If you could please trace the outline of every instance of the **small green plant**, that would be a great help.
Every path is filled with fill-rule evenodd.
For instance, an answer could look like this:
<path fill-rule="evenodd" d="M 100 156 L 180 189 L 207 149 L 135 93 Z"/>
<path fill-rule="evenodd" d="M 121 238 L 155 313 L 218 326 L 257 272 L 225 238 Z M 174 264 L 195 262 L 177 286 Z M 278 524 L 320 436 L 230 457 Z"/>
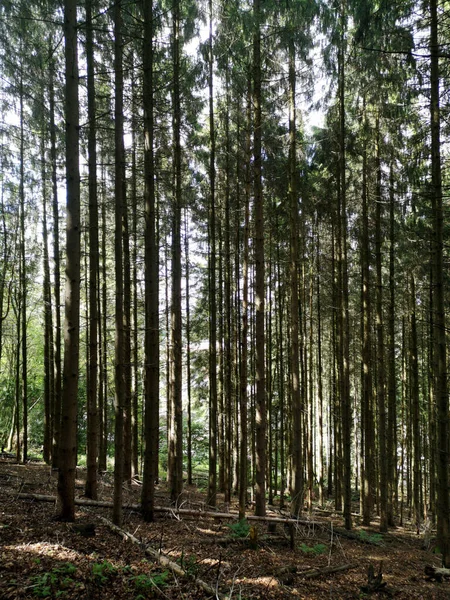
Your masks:
<path fill-rule="evenodd" d="M 167 579 L 169 575 L 169 571 L 164 571 L 153 576 L 153 577 L 145 574 L 141 574 L 131 578 L 131 580 L 136 590 L 139 594 L 136 599 L 137 600 L 147 597 L 148 593 L 155 587 L 162 588 L 167 586 Z"/>
<path fill-rule="evenodd" d="M 77 567 L 71 563 L 63 563 L 60 567 L 56 567 L 49 571 L 33 577 L 32 582 L 33 595 L 39 598 L 45 598 L 50 597 L 54 593 L 56 597 L 60 598 L 67 594 L 66 590 L 73 585 L 74 581 L 71 576 L 76 573 Z"/>
<path fill-rule="evenodd" d="M 383 541 L 383 537 L 382 534 L 370 534 L 365 531 L 366 530 L 361 530 L 359 533 L 359 537 L 360 537 L 362 541 L 372 544 L 380 545 Z"/>
<path fill-rule="evenodd" d="M 100 585 L 107 583 L 110 578 L 117 573 L 117 569 L 112 564 L 105 560 L 100 563 L 94 563 L 92 566 L 92 571 L 95 581 Z"/>
<path fill-rule="evenodd" d="M 245 538 L 249 536 L 250 530 L 250 525 L 246 519 L 241 519 L 239 522 L 226 525 L 231 529 L 231 538 Z"/>
<path fill-rule="evenodd" d="M 183 550 L 181 556 L 177 561 L 187 574 L 188 575 L 195 578 L 198 572 L 197 557 L 194 555 L 186 556 Z"/>
<path fill-rule="evenodd" d="M 313 546 L 309 546 L 303 543 L 299 546 L 299 547 L 302 552 L 307 555 L 319 555 L 324 554 L 327 550 L 327 546 L 324 544 L 320 543 Z"/>
<path fill-rule="evenodd" d="M 33 577 L 32 581 L 33 595 L 39 598 L 45 598 L 51 596 L 52 592 L 52 589 L 55 585 L 57 581 L 57 578 L 55 574 L 51 572 L 46 572 L 42 574 L 34 577 Z"/>

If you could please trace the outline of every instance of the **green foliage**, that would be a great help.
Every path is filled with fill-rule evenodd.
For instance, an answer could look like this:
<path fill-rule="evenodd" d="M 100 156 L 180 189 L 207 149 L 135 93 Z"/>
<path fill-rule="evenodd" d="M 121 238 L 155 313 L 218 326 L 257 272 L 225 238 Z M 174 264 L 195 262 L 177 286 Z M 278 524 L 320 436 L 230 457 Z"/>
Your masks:
<path fill-rule="evenodd" d="M 75 583 L 71 576 L 75 574 L 77 570 L 77 567 L 71 563 L 65 563 L 59 567 L 56 567 L 49 571 L 36 576 L 32 580 L 33 596 L 40 598 L 46 598 L 54 595 L 57 598 L 64 597 L 67 593 L 67 589 L 71 587 Z"/>
<path fill-rule="evenodd" d="M 102 585 L 108 582 L 109 579 L 117 573 L 117 569 L 112 564 L 105 560 L 100 563 L 94 563 L 92 566 L 92 573 L 97 584 Z"/>
<path fill-rule="evenodd" d="M 186 574 L 193 578 L 197 577 L 198 571 L 197 558 L 194 554 L 186 557 L 183 550 L 181 558 L 177 561 L 184 570 Z"/>
<path fill-rule="evenodd" d="M 249 536 L 250 530 L 250 525 L 246 519 L 243 519 L 238 522 L 226 525 L 231 529 L 231 538 L 245 538 Z"/>
<path fill-rule="evenodd" d="M 155 587 L 162 588 L 168 585 L 167 580 L 170 574 L 169 571 L 166 570 L 153 576 L 144 574 L 140 574 L 133 577 L 130 580 L 134 586 L 135 590 L 140 593 L 139 594 L 136 599 L 146 598 L 151 590 Z"/>
<path fill-rule="evenodd" d="M 379 545 L 383 542 L 383 538 L 382 534 L 370 534 L 365 531 L 366 530 L 361 530 L 359 533 L 359 537 L 364 541 L 373 544 Z"/>
<path fill-rule="evenodd" d="M 324 544 L 320 543 L 313 546 L 309 546 L 304 543 L 302 543 L 299 547 L 302 552 L 307 555 L 319 555 L 324 554 L 327 550 L 327 546 Z"/>

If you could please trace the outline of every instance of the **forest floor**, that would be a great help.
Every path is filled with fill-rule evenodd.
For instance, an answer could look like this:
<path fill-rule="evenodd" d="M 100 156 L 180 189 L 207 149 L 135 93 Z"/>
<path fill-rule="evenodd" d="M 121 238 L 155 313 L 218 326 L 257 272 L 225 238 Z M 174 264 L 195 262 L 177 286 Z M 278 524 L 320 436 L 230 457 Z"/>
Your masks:
<path fill-rule="evenodd" d="M 286 525 L 277 524 L 275 532 L 270 532 L 266 523 L 249 522 L 257 528 L 257 549 L 251 549 L 247 530 L 224 519 L 183 515 L 179 517 L 170 511 L 158 513 L 155 522 L 147 524 L 131 508 L 125 508 L 123 528 L 141 542 L 137 544 L 125 540 L 110 528 L 104 518 L 111 519 L 111 508 L 77 506 L 76 525 L 88 524 L 85 530 L 55 520 L 55 503 L 21 498 L 19 493 L 56 495 L 56 477 L 47 466 L 36 462 L 18 466 L 12 458 L 0 458 L 0 600 L 44 598 L 63 598 L 69 600 L 144 600 L 148 598 L 198 600 L 216 597 L 200 589 L 194 578 L 200 578 L 218 592 L 217 597 L 231 599 L 314 599 L 399 598 L 450 599 L 450 582 L 428 581 L 424 573 L 425 565 L 439 566 L 439 557 L 432 552 L 432 538 L 427 530 L 418 535 L 412 527 L 399 527 L 382 536 L 378 535 L 375 518 L 371 529 L 359 527 L 355 516 L 355 539 L 349 539 L 341 535 L 342 519 L 338 514 L 316 511 L 293 527 L 293 537 Z M 183 509 L 206 510 L 204 494 L 196 488 L 187 486 L 183 498 Z M 183 568 L 187 575 L 181 576 L 168 567 L 162 566 L 146 552 L 146 547 L 158 551 Z M 384 589 L 373 592 L 367 589 L 370 564 L 377 575 L 381 564 Z M 100 482 L 99 495 L 100 500 L 112 500 L 113 476 L 107 473 Z M 127 505 L 139 502 L 140 488 L 138 484 L 124 487 L 124 500 Z M 163 506 L 170 504 L 163 484 L 157 488 L 157 504 Z M 82 499 L 84 470 L 77 469 L 77 496 Z M 325 568 L 342 566 L 344 570 L 332 573 L 319 572 Z M 270 508 L 269 514 L 281 516 L 275 506 Z M 225 506 L 219 504 L 218 510 L 225 511 Z"/>

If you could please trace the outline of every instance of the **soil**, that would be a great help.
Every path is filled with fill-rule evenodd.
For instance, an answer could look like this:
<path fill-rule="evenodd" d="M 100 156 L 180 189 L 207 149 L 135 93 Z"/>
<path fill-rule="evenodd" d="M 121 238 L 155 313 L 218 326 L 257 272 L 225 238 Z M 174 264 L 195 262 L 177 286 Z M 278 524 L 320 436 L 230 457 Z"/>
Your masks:
<path fill-rule="evenodd" d="M 99 517 L 111 519 L 112 509 L 77 506 L 76 525 L 57 522 L 55 503 L 19 498 L 19 493 L 56 495 L 56 476 L 49 467 L 37 462 L 18 465 L 11 456 L 0 458 L 0 600 L 47 598 L 63 598 L 69 600 L 144 600 L 148 598 L 197 600 L 215 597 L 196 586 L 195 577 L 208 583 L 220 596 L 235 599 L 313 599 L 400 598 L 450 599 L 450 580 L 439 582 L 427 580 L 424 571 L 426 565 L 440 566 L 439 557 L 433 553 L 432 532 L 424 526 L 419 534 L 412 526 L 399 527 L 382 536 L 377 533 L 376 518 L 371 529 L 359 527 L 355 516 L 355 539 L 349 539 L 337 533 L 343 524 L 339 514 L 314 510 L 305 523 L 295 525 L 293 538 L 287 527 L 278 523 L 274 532 L 269 531 L 268 523 L 251 522 L 257 534 L 256 550 L 252 545 L 248 528 L 230 525 L 232 521 L 195 516 L 178 516 L 170 512 L 158 513 L 155 522 L 146 524 L 135 511 L 125 508 L 122 528 L 136 537 L 141 543 L 137 544 L 124 540 Z M 185 486 L 182 507 L 205 511 L 205 496 L 195 486 Z M 184 568 L 186 576 L 179 576 L 146 553 L 146 547 L 160 552 Z M 106 473 L 100 482 L 98 499 L 111 501 L 113 485 L 112 474 Z M 140 485 L 123 486 L 126 505 L 139 502 Z M 372 592 L 368 585 L 368 575 L 371 565 L 376 575 L 381 570 L 383 587 Z M 350 566 L 341 571 L 307 578 L 307 571 L 329 567 Z M 157 505 L 170 506 L 165 486 L 157 485 Z M 84 497 L 84 470 L 77 469 L 77 496 Z M 225 507 L 219 495 L 218 511 L 237 511 L 237 506 Z M 270 507 L 269 514 L 280 515 L 276 507 Z"/>

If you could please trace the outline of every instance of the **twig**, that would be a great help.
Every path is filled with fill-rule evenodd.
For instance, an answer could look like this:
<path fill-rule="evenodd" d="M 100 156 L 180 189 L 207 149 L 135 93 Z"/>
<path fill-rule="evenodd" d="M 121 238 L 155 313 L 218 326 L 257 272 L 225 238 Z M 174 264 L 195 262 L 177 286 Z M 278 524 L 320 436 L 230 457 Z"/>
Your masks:
<path fill-rule="evenodd" d="M 145 553 L 152 557 L 162 565 L 171 569 L 173 573 L 178 575 L 178 576 L 192 580 L 197 586 L 208 594 L 214 596 L 215 594 L 218 600 L 230 600 L 225 596 L 218 594 L 214 588 L 207 583 L 200 579 L 189 575 L 184 569 L 161 553 L 148 547 L 144 548 Z M 102 516 L 98 516 L 99 519 L 115 532 L 119 534 L 123 539 L 127 539 L 141 547 L 142 547 L 141 542 L 130 533 L 113 524 L 112 522 Z"/>

